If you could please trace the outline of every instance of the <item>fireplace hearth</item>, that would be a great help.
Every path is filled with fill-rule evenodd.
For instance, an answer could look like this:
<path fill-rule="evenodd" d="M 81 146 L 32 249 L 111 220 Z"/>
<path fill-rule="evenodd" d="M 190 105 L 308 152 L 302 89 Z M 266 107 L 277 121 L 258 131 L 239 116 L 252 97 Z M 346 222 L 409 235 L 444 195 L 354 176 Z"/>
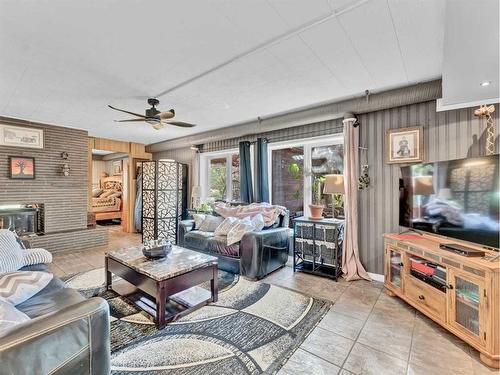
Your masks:
<path fill-rule="evenodd" d="M 0 229 L 8 229 L 16 232 L 20 236 L 25 236 L 43 234 L 44 232 L 44 204 L 31 203 L 29 204 L 8 204 L 0 205 Z"/>

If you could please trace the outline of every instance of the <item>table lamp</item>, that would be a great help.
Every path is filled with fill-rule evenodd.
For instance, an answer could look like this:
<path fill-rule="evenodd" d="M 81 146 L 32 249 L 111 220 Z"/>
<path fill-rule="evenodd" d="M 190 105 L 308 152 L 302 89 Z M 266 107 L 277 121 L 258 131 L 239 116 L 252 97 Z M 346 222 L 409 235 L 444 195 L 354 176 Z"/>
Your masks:
<path fill-rule="evenodd" d="M 336 194 L 345 194 L 344 182 L 344 178 L 342 174 L 332 174 L 325 176 L 325 180 L 323 192 L 325 194 L 332 194 L 332 214 L 335 219 L 335 211 L 333 195 Z"/>

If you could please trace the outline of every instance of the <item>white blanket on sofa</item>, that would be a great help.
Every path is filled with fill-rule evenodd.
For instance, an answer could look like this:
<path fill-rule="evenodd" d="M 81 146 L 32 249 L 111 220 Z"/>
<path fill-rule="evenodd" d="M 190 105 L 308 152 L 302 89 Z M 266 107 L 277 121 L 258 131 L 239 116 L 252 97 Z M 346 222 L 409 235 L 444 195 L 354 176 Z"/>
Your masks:
<path fill-rule="evenodd" d="M 241 219 L 247 217 L 251 218 L 258 214 L 262 214 L 264 221 L 266 227 L 275 223 L 279 216 L 286 213 L 286 208 L 278 205 L 272 205 L 268 203 L 253 203 L 248 205 L 232 206 L 230 204 L 222 202 L 216 202 L 214 205 L 215 212 L 225 218 L 230 217 L 235 217 Z"/>

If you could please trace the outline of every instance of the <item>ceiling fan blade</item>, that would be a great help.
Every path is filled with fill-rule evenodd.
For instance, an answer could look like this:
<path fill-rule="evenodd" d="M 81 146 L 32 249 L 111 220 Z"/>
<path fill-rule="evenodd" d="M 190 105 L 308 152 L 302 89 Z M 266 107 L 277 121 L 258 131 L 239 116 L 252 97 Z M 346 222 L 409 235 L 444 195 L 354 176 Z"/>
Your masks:
<path fill-rule="evenodd" d="M 112 109 L 129 114 L 139 117 L 144 118 L 146 118 L 146 116 L 139 114 L 128 111 L 114 107 L 110 105 L 107 106 L 110 107 Z"/>
<path fill-rule="evenodd" d="M 176 121 L 167 121 L 164 123 L 170 124 L 176 126 L 188 128 L 196 126 L 195 124 L 187 123 L 188 122 Z"/>
<path fill-rule="evenodd" d="M 125 120 L 113 120 L 116 122 L 144 122 L 147 120 L 143 119 L 129 119 Z"/>
<path fill-rule="evenodd" d="M 161 120 L 164 120 L 172 118 L 175 116 L 175 112 L 172 110 L 168 110 L 170 111 L 165 111 L 160 113 L 160 115 L 159 115 Z"/>

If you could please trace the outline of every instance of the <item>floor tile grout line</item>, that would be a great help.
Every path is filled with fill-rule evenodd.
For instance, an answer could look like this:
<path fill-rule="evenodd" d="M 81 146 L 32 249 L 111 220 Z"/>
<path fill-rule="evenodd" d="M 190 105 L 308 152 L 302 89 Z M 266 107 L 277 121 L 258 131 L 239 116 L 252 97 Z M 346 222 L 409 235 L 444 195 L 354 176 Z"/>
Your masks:
<path fill-rule="evenodd" d="M 304 351 L 311 355 L 324 361 L 339 368 L 339 370 L 343 369 L 338 365 L 334 363 L 329 360 L 322 357 L 306 349 L 301 346 L 299 346 L 299 347 L 297 350 L 299 349 Z"/>
<path fill-rule="evenodd" d="M 358 342 L 358 340 L 368 320 L 374 309 L 376 304 L 380 298 L 380 296 L 382 292 L 380 292 L 370 311 L 359 332 L 354 341 L 354 343 L 350 349 L 341 366 L 341 369 L 344 369 L 345 364 L 351 353 L 354 347 Z M 348 369 L 345 370 L 349 371 Z M 360 345 L 362 345 L 361 342 Z"/>
<path fill-rule="evenodd" d="M 406 374 L 408 375 L 410 365 L 410 361 L 413 348 L 414 337 L 417 323 L 417 318 L 416 309 L 414 312 L 414 317 L 412 333 L 410 344 L 410 349 L 408 355 L 406 367 Z"/>
<path fill-rule="evenodd" d="M 325 327 L 321 327 L 320 324 L 321 322 L 324 318 L 319 322 L 317 327 L 318 327 L 329 332 L 347 339 L 348 339 L 352 341 L 356 340 L 350 337 L 347 337 L 342 334 L 338 332 L 333 331 Z M 363 322 L 363 320 L 346 315 L 339 312 L 334 311 L 330 309 L 329 312 L 331 311 L 336 314 L 342 315 L 342 316 L 354 319 L 360 321 L 358 322 Z"/>
<path fill-rule="evenodd" d="M 383 351 L 377 348 L 375 348 L 369 345 L 358 341 L 359 337 L 360 336 L 363 329 L 365 327 L 363 326 L 358 336 L 356 339 L 356 343 L 357 343 L 362 346 L 369 349 L 388 356 L 395 359 L 402 361 L 404 361 L 405 360 L 401 358 Z M 375 305 L 374 305 L 366 321 L 367 322 L 372 313 L 375 308 Z M 384 292 L 382 290 L 381 296 Z M 412 330 L 412 336 L 413 334 L 413 328 Z M 410 349 L 410 354 L 411 352 L 411 347 Z"/>

